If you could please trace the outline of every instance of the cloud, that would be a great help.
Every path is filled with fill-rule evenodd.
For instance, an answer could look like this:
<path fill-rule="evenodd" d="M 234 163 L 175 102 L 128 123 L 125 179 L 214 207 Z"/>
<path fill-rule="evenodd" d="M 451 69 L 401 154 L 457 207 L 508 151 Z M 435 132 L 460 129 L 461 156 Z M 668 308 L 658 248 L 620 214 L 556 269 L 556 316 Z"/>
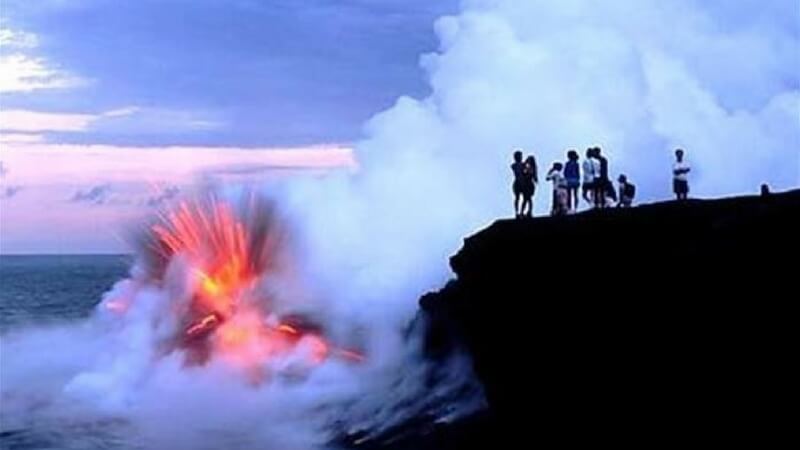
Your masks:
<path fill-rule="evenodd" d="M 86 85 L 88 81 L 63 71 L 50 67 L 44 59 L 29 56 L 19 53 L 0 56 L 0 93 L 17 92 L 28 92 L 46 89 L 64 89 L 80 87 Z"/>
<path fill-rule="evenodd" d="M 0 193 L 0 198 L 8 199 L 13 197 L 17 195 L 22 189 L 22 186 L 8 186 L 3 189 Z"/>
<path fill-rule="evenodd" d="M 37 134 L 18 134 L 2 133 L 0 136 L 0 144 L 21 143 L 26 143 L 30 144 L 35 143 L 40 143 L 44 142 L 44 136 Z"/>
<path fill-rule="evenodd" d="M 316 271 L 328 272 L 336 285 L 358 299 L 364 293 L 379 292 L 381 302 L 393 292 L 405 293 L 407 299 L 441 282 L 448 270 L 442 262 L 460 246 L 459 237 L 468 235 L 499 217 L 512 217 L 510 158 L 514 147 L 536 155 L 542 168 L 565 159 L 566 149 L 601 145 L 610 159 L 612 176 L 625 173 L 638 185 L 642 202 L 671 199 L 670 169 L 675 146 L 684 147 L 693 166 L 691 181 L 694 196 L 703 197 L 755 193 L 764 181 L 779 190 L 796 188 L 800 179 L 800 143 L 797 7 L 794 1 L 794 32 L 785 32 L 770 26 L 779 15 L 765 12 L 762 2 L 727 2 L 725 7 L 740 8 L 740 22 L 733 23 L 707 5 L 719 2 L 638 0 L 564 0 L 560 1 L 464 0 L 462 13 L 436 21 L 439 50 L 420 59 L 430 83 L 431 94 L 423 98 L 400 97 L 393 107 L 375 116 L 365 127 L 366 138 L 356 145 L 361 171 L 353 182 L 310 183 L 299 187 L 298 199 L 327 198 L 310 208 L 300 199 L 297 214 L 306 217 Z M 538 214 L 547 214 L 549 186 L 541 185 L 533 202 Z M 369 267 L 369 276 L 353 278 L 341 272 Z M 742 78 L 739 73 L 759 74 Z"/>
<path fill-rule="evenodd" d="M 42 7 L 43 0 L 0 0 L 8 13 L 14 3 L 19 14 L 8 14 L 16 26 L 40 35 L 42 56 L 94 81 L 88 90 L 44 92 L 36 96 L 14 96 L 18 107 L 31 110 L 46 104 L 50 111 L 91 112 L 131 105 L 173 110 L 208 111 L 196 117 L 180 121 L 181 127 L 160 126 L 164 133 L 184 133 L 179 137 L 154 135 L 136 136 L 134 130 L 118 137 L 116 127 L 103 130 L 103 136 L 70 136 L 69 142 L 133 145 L 190 144 L 197 145 L 309 145 L 321 142 L 351 142 L 359 137 L 363 121 L 379 110 L 389 107 L 396 96 L 405 93 L 424 95 L 426 91 L 417 66 L 418 52 L 430 50 L 435 44 L 431 25 L 438 11 L 451 11 L 459 0 L 391 0 L 391 7 L 381 2 L 357 0 L 296 2 L 249 0 L 226 2 L 207 0 L 196 1 L 188 11 L 184 1 L 154 2 L 62 1 L 70 6 Z M 208 20 L 221 14 L 228 20 L 225 27 L 208 27 Z M 186 134 L 194 129 L 200 137 L 189 140 Z M 225 126 L 227 133 L 209 133 L 220 129 Z M 293 39 L 285 39 L 288 31 Z"/>
<path fill-rule="evenodd" d="M 79 87 L 87 85 L 89 81 L 54 66 L 46 60 L 33 54 L 39 45 L 38 36 L 34 34 L 7 28 L 0 28 L 0 45 L 4 49 L 0 57 L 0 93 L 20 92 L 25 93 L 39 90 L 64 89 Z"/>
<path fill-rule="evenodd" d="M 161 203 L 166 203 L 178 192 L 190 192 L 200 183 L 213 184 L 225 180 L 265 182 L 292 177 L 305 179 L 325 173 L 334 178 L 354 172 L 357 168 L 352 148 L 332 145 L 300 148 L 172 147 L 141 148 L 135 147 L 14 142 L 3 146 L 1 168 L 13 169 L 4 183 L 25 186 L 24 202 L 17 202 L 11 207 L 0 206 L 5 251 L 48 252 L 126 251 L 117 236 Z M 257 166 L 260 171 L 250 174 L 228 174 L 227 169 Z M 100 202 L 102 207 L 91 207 L 91 214 L 87 214 L 87 206 Z M 162 191 L 154 190 L 153 186 L 167 187 Z M 52 230 L 52 224 L 58 224 L 57 230 Z"/>
<path fill-rule="evenodd" d="M 19 31 L 12 30 L 7 28 L 0 28 L 0 46 L 7 48 L 25 49 L 36 48 L 39 44 L 38 38 L 35 34 Z"/>
<path fill-rule="evenodd" d="M 111 184 L 104 184 L 95 186 L 88 190 L 78 190 L 71 199 L 72 202 L 80 203 L 83 202 L 98 205 L 106 203 L 112 191 Z"/>
<path fill-rule="evenodd" d="M 150 207 L 158 207 L 163 205 L 167 203 L 179 195 L 181 189 L 177 186 L 170 186 L 164 189 L 156 195 L 149 197 L 146 202 L 146 205 Z"/>
<path fill-rule="evenodd" d="M 209 177 L 253 173 L 249 168 L 256 167 L 255 172 L 262 173 L 272 170 L 299 169 L 356 171 L 357 164 L 351 148 L 336 145 L 293 148 L 182 147 L 135 147 L 92 145 L 72 145 L 41 143 L 8 143 L 3 149 L 3 160 L 14 168 L 17 181 L 26 185 L 49 185 L 60 184 L 93 185 L 110 182 L 116 185 L 123 183 L 158 183 L 165 182 L 174 185 L 188 183 Z"/>
<path fill-rule="evenodd" d="M 612 172 L 625 172 L 639 180 L 642 200 L 669 199 L 671 151 L 677 146 L 685 147 L 695 168 L 691 182 L 697 196 L 718 196 L 753 192 L 763 181 L 785 189 L 798 184 L 800 85 L 800 45 L 796 1 L 769 2 L 786 7 L 766 10 L 761 2 L 737 2 L 715 10 L 711 2 L 680 0 L 666 8 L 655 0 L 613 0 L 600 4 L 587 0 L 543 1 L 467 0 L 460 15 L 440 19 L 436 24 L 440 50 L 421 59 L 430 80 L 432 95 L 423 99 L 401 98 L 393 108 L 375 117 L 366 128 L 369 138 L 363 143 L 365 172 L 373 169 L 386 179 L 408 175 L 404 182 L 414 187 L 423 173 L 451 183 L 431 185 L 423 192 L 474 193 L 471 202 L 486 205 L 484 217 L 507 211 L 506 191 L 492 187 L 507 184 L 508 174 L 501 170 L 486 172 L 491 167 L 500 168 L 515 146 L 537 154 L 543 166 L 564 158 L 565 149 L 600 145 L 611 156 Z M 794 17 L 790 30 L 775 26 L 787 12 Z M 400 169 L 411 161 L 419 166 L 416 171 Z M 549 202 L 537 202 L 538 211 L 545 212 Z M 730 10 L 736 10 L 736 21 L 730 19 Z"/>
<path fill-rule="evenodd" d="M 0 130 L 20 132 L 53 132 L 70 133 L 133 134 L 137 135 L 154 134 L 163 134 L 218 130 L 225 126 L 225 122 L 215 114 L 201 111 L 185 111 L 157 108 L 143 108 L 130 106 L 95 114 L 81 113 L 42 112 L 26 110 L 0 110 Z"/>
<path fill-rule="evenodd" d="M 0 161 L 0 178 L 4 177 L 7 173 L 8 175 L 8 169 L 4 162 L 2 161 Z"/>
<path fill-rule="evenodd" d="M 90 124 L 102 116 L 87 114 L 50 113 L 20 110 L 0 110 L 0 130 L 8 130 L 20 132 L 48 132 L 52 131 L 65 132 L 78 132 L 87 130 Z"/>
<path fill-rule="evenodd" d="M 108 111 L 103 113 L 102 116 L 107 117 L 121 117 L 130 115 L 135 114 L 141 111 L 141 108 L 133 106 L 131 106 Z"/>
<path fill-rule="evenodd" d="M 219 130 L 226 126 L 226 121 L 218 113 L 200 110 L 183 110 L 166 108 L 129 106 L 100 114 L 93 126 L 93 131 L 99 133 L 130 134 L 138 135 L 159 134 L 171 134 L 191 132 L 203 132 Z"/>

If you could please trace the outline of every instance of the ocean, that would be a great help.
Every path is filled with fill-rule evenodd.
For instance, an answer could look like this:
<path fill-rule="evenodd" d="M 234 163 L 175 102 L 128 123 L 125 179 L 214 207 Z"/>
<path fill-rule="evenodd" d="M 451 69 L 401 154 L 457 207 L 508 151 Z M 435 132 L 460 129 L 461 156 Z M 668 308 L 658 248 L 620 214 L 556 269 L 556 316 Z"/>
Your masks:
<path fill-rule="evenodd" d="M 327 439 L 348 445 L 363 432 L 376 424 L 391 423 L 412 413 L 428 417 L 412 403 L 387 401 L 383 395 L 367 397 L 357 409 L 349 389 L 361 390 L 359 377 L 365 369 L 335 361 L 325 365 L 300 385 L 295 377 L 275 378 L 275 389 L 267 385 L 256 388 L 248 382 L 213 368 L 202 373 L 165 362 L 158 371 L 145 370 L 137 363 L 148 360 L 150 353 L 140 350 L 111 361 L 105 372 L 93 372 L 96 356 L 128 339 L 136 340 L 136 334 L 107 334 L 104 321 L 89 320 L 103 296 L 117 282 L 127 278 L 132 261 L 131 256 L 0 256 L 0 450 L 179 449 L 257 448 L 272 449 L 330 449 Z M 390 387 L 374 392 L 395 391 L 411 398 L 426 398 L 417 394 L 416 364 L 408 372 L 396 371 L 385 377 Z M 346 410 L 356 423 L 370 423 L 368 428 L 339 429 L 338 415 Z M 359 409 L 381 411 L 379 420 L 360 418 Z M 364 443 L 369 448 L 382 448 L 377 444 Z M 215 376 L 227 374 L 222 384 Z M 146 380 L 135 378 L 145 374 L 151 377 Z M 403 429 L 386 429 L 399 434 Z"/>
<path fill-rule="evenodd" d="M 45 414 L 38 414 L 37 408 L 42 406 L 34 402 L 19 410 L 19 393 L 7 388 L 18 374 L 4 370 L 13 365 L 8 362 L 14 357 L 18 362 L 20 357 L 8 349 L 8 339 L 31 330 L 78 322 L 88 317 L 105 292 L 116 282 L 126 277 L 131 260 L 130 256 L 116 255 L 79 255 L 17 256 L 1 255 L 0 260 L 0 394 L 0 449 L 16 450 L 112 448 L 116 439 L 108 434 L 109 426 L 102 424 L 87 428 L 85 424 L 71 424 L 62 420 L 55 422 Z M 54 341 L 50 347 L 54 355 L 59 352 L 59 342 Z M 49 355 L 38 355 L 35 360 L 46 361 Z"/>
<path fill-rule="evenodd" d="M 126 277 L 132 257 L 123 255 L 1 255 L 0 260 L 0 334 L 22 327 L 77 320 L 88 316 L 95 305 L 100 301 L 102 294 L 112 287 L 114 283 Z"/>

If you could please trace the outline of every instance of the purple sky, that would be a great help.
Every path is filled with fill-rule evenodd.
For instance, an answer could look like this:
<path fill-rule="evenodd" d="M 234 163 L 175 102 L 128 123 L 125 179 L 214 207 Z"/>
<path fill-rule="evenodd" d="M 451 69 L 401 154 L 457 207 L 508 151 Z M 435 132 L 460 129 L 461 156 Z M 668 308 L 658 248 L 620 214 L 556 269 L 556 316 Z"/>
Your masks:
<path fill-rule="evenodd" d="M 436 49 L 433 20 L 456 9 L 456 0 L 431 2 L 423 0 L 312 0 L 301 2 L 285 0 L 191 0 L 119 2 L 107 0 L 4 0 L 0 21 L 0 149 L 0 253 L 57 253 L 114 252 L 124 250 L 119 234 L 126 224 L 192 184 L 223 179 L 233 170 L 262 177 L 295 174 L 342 168 L 350 171 L 355 164 L 349 146 L 361 136 L 361 126 L 371 115 L 392 105 L 399 95 L 425 96 L 428 92 L 418 60 L 420 54 Z"/>
<path fill-rule="evenodd" d="M 544 166 L 563 158 L 565 149 L 601 145 L 613 163 L 613 173 L 627 173 L 638 185 L 638 202 L 670 199 L 670 168 L 675 147 L 687 148 L 692 167 L 692 194 L 707 197 L 752 193 L 764 181 L 778 190 L 796 187 L 800 179 L 800 114 L 800 7 L 796 0 L 608 0 L 173 0 L 3 0 L 0 15 L 0 253 L 114 252 L 124 250 L 119 234 L 150 211 L 198 185 L 327 175 L 331 172 L 360 170 L 359 186 L 373 201 L 392 205 L 393 212 L 419 224 L 419 197 L 450 196 L 440 225 L 425 211 L 424 221 L 448 238 L 463 234 L 462 224 L 482 223 L 508 211 L 506 161 L 513 147 L 537 154 Z M 341 216 L 346 196 L 336 199 L 326 191 L 326 200 Z M 548 202 L 536 201 L 538 212 L 547 211 Z M 468 211 L 475 215 L 472 223 L 461 216 Z M 410 228 L 391 219 L 386 225 Z"/>

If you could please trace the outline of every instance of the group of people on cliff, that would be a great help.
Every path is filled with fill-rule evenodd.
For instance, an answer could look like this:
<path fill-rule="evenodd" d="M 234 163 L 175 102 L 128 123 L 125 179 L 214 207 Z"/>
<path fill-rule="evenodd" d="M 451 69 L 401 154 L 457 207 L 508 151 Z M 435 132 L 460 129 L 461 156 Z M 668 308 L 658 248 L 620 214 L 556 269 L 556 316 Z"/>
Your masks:
<path fill-rule="evenodd" d="M 566 215 L 577 211 L 581 196 L 591 207 L 599 209 L 614 206 L 625 208 L 632 206 L 636 193 L 636 187 L 624 173 L 617 177 L 617 188 L 614 187 L 609 174 L 609 162 L 599 146 L 586 149 L 585 158 L 581 163 L 578 151 L 568 149 L 565 162 L 554 162 L 546 176 L 546 180 L 552 183 L 551 215 Z M 533 217 L 533 198 L 539 181 L 537 164 L 534 156 L 530 155 L 523 159 L 522 150 L 516 150 L 513 155 L 513 162 L 511 166 L 514 178 L 512 187 L 514 195 L 514 205 L 516 217 Z M 685 152 L 678 148 L 675 152 L 675 162 L 673 166 L 673 190 L 678 200 L 687 200 L 689 191 L 688 176 L 691 169 L 684 158 Z"/>

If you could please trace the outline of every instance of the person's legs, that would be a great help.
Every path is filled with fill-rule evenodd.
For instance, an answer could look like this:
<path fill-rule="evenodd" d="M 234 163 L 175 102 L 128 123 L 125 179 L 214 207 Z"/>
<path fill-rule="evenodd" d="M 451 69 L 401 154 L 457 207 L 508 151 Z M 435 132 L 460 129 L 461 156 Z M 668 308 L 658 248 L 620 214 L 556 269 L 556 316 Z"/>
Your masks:
<path fill-rule="evenodd" d="M 569 210 L 577 210 L 578 202 L 578 191 L 576 186 L 570 185 L 567 192 L 568 194 L 567 202 L 567 206 Z"/>
<path fill-rule="evenodd" d="M 617 192 L 614 188 L 613 184 L 610 180 L 606 182 L 606 188 L 605 192 L 607 197 L 611 203 L 617 202 L 619 200 L 618 197 Z"/>
<path fill-rule="evenodd" d="M 688 199 L 688 182 L 684 180 L 674 180 L 674 190 L 676 194 L 678 200 L 682 201 Z"/>
<path fill-rule="evenodd" d="M 606 182 L 603 180 L 598 180 L 595 191 L 595 199 L 596 207 L 601 208 L 606 208 Z"/>
<path fill-rule="evenodd" d="M 533 188 L 529 193 L 528 191 L 528 195 L 527 200 L 528 204 L 527 217 L 533 217 L 533 198 L 535 194 L 535 184 Z"/>
<path fill-rule="evenodd" d="M 601 199 L 601 204 L 603 208 L 607 207 L 607 180 L 603 180 L 601 183 L 600 191 Z"/>
<path fill-rule="evenodd" d="M 521 213 L 520 206 L 520 201 L 521 193 L 515 190 L 514 195 L 514 201 L 515 217 L 519 217 Z"/>
<path fill-rule="evenodd" d="M 524 194 L 523 197 L 522 206 L 520 212 L 520 216 L 527 216 L 530 214 L 531 204 L 531 198 L 526 194 Z"/>
<path fill-rule="evenodd" d="M 572 195 L 571 187 L 568 186 L 566 190 L 567 194 L 566 203 L 568 209 L 569 207 L 571 210 L 572 200 L 571 194 Z"/>
<path fill-rule="evenodd" d="M 591 207 L 594 201 L 592 197 L 593 189 L 593 185 L 590 183 L 584 183 L 583 186 L 583 195 L 584 199 L 589 206 Z"/>

